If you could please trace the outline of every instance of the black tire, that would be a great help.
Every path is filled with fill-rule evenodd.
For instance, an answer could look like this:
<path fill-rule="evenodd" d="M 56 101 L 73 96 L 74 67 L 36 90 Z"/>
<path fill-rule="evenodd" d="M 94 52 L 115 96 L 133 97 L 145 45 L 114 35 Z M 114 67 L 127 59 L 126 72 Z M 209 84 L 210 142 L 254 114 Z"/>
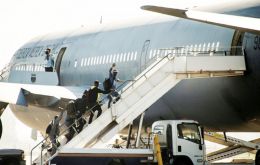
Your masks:
<path fill-rule="evenodd" d="M 177 159 L 175 163 L 172 164 L 177 165 L 192 165 L 192 164 L 189 160 L 185 159 Z"/>
<path fill-rule="evenodd" d="M 255 157 L 255 165 L 260 165 L 260 150 L 258 150 Z"/>

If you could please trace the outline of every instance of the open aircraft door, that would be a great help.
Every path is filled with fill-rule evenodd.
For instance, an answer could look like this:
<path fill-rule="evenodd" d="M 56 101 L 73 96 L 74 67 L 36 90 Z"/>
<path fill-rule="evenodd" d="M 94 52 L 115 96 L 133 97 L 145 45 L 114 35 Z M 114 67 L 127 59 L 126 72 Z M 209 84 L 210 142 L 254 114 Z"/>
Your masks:
<path fill-rule="evenodd" d="M 60 76 L 60 69 L 63 56 L 67 48 L 68 47 L 62 47 L 60 50 L 56 59 L 55 65 L 55 69 L 57 73 L 59 83 L 57 84 L 60 85 L 61 85 Z"/>
<path fill-rule="evenodd" d="M 150 40 L 146 40 L 143 45 L 142 48 L 140 58 L 140 71 L 138 72 L 142 72 L 147 66 L 148 58 L 148 56 L 147 56 L 150 44 Z"/>

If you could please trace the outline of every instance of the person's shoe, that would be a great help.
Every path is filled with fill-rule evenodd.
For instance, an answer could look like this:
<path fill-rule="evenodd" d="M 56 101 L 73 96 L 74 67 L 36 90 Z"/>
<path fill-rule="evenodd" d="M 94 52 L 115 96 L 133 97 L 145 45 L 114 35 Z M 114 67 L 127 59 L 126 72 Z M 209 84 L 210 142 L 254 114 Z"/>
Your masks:
<path fill-rule="evenodd" d="M 120 101 L 120 97 L 117 97 L 113 102 L 114 105 L 119 99 Z"/>

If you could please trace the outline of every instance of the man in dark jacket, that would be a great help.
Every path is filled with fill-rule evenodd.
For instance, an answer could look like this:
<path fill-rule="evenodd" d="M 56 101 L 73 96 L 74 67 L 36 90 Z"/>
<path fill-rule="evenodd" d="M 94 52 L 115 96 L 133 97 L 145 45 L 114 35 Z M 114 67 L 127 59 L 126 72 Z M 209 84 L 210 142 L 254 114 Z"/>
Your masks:
<path fill-rule="evenodd" d="M 91 123 L 94 115 L 95 111 L 99 111 L 98 112 L 97 118 L 98 117 L 101 115 L 102 111 L 100 104 L 99 106 L 98 97 L 99 93 L 106 94 L 110 93 L 110 91 L 105 91 L 98 88 L 99 86 L 99 82 L 97 79 L 94 83 L 94 87 L 93 85 L 87 92 L 87 90 L 83 93 L 86 95 L 87 99 L 87 105 L 88 109 L 92 111 L 90 115 L 89 121 L 89 125 Z"/>

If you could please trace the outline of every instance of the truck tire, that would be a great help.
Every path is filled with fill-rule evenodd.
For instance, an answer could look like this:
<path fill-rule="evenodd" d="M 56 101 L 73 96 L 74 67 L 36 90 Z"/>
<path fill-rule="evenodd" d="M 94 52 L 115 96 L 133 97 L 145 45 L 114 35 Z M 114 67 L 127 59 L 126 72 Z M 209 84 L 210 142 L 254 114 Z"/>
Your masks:
<path fill-rule="evenodd" d="M 260 150 L 258 150 L 255 157 L 255 165 L 260 165 Z"/>
<path fill-rule="evenodd" d="M 189 160 L 185 159 L 177 159 L 175 163 L 172 164 L 176 165 L 193 165 Z"/>

